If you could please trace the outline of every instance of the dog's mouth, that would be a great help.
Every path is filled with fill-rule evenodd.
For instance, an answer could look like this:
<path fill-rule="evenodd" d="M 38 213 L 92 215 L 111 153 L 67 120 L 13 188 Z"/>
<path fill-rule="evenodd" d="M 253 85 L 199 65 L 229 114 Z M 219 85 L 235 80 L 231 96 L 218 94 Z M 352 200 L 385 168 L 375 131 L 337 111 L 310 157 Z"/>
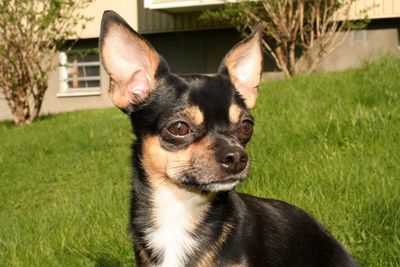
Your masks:
<path fill-rule="evenodd" d="M 193 189 L 197 189 L 201 191 L 211 192 L 230 191 L 242 181 L 247 177 L 244 175 L 235 175 L 216 180 L 208 181 L 209 182 L 200 181 L 194 177 L 189 175 L 182 175 L 179 180 L 181 185 Z"/>
<path fill-rule="evenodd" d="M 233 170 L 227 170 L 224 168 L 211 162 L 207 162 L 208 164 L 201 162 L 191 162 L 190 167 L 185 166 L 181 167 L 174 167 L 175 165 L 171 164 L 170 168 L 167 168 L 166 175 L 174 184 L 192 191 L 205 192 L 220 192 L 233 190 L 240 182 L 245 180 L 249 172 L 249 161 L 244 168 Z"/>

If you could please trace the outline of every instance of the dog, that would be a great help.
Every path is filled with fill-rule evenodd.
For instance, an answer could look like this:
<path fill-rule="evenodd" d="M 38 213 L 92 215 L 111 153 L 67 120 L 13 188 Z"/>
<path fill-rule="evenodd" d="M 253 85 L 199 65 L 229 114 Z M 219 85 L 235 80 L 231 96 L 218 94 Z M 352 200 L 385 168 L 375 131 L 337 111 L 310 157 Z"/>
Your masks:
<path fill-rule="evenodd" d="M 356 260 L 315 219 L 301 209 L 279 200 L 263 199 L 235 192 L 235 186 L 246 178 L 249 171 L 249 159 L 244 148 L 252 137 L 254 121 L 250 111 L 255 105 L 262 73 L 263 57 L 261 29 L 257 29 L 248 37 L 234 46 L 223 59 L 217 73 L 213 75 L 192 74 L 188 75 L 176 75 L 171 73 L 167 63 L 144 38 L 134 31 L 119 15 L 112 11 L 106 11 L 102 17 L 99 45 L 102 64 L 110 77 L 109 93 L 113 103 L 129 116 L 136 139 L 133 148 L 133 184 L 129 223 L 133 240 L 136 261 L 139 266 L 160 266 L 167 267 L 190 266 L 357 266 Z"/>

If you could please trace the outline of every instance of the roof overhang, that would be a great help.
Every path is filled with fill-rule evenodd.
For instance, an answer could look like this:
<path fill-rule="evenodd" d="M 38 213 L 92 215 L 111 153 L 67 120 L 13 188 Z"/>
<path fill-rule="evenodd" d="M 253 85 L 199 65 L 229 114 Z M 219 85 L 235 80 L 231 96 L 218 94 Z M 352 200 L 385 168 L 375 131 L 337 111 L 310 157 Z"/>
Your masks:
<path fill-rule="evenodd" d="M 223 0 L 144 0 L 144 7 L 149 9 L 156 10 L 171 12 L 186 12 L 203 10 L 205 9 L 214 8 L 222 5 L 227 2 Z"/>

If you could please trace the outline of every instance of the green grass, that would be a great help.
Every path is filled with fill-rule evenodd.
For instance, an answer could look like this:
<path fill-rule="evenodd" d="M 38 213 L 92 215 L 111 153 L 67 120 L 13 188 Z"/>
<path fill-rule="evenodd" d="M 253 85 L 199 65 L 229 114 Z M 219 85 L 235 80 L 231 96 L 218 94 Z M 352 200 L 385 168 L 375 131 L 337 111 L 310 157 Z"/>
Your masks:
<path fill-rule="evenodd" d="M 400 266 L 400 58 L 387 56 L 378 62 L 359 69 L 335 73 L 314 75 L 270 83 L 262 87 L 257 107 L 253 113 L 256 119 L 255 135 L 248 148 L 253 163 L 250 177 L 238 190 L 261 196 L 281 199 L 299 206 L 316 216 L 351 251 L 362 266 Z M 129 146 L 133 139 L 128 119 L 116 109 L 77 112 L 45 117 L 30 127 L 16 128 L 7 122 L 0 123 L 0 266 L 135 266 L 127 226 L 130 183 Z"/>

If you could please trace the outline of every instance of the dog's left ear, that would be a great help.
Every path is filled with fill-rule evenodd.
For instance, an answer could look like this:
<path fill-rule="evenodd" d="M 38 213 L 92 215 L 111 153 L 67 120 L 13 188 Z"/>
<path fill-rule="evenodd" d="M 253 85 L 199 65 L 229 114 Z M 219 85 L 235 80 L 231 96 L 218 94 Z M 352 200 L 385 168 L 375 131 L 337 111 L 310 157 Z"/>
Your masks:
<path fill-rule="evenodd" d="M 223 75 L 228 75 L 231 81 L 240 95 L 243 99 L 248 109 L 252 109 L 255 105 L 258 92 L 258 86 L 261 80 L 263 61 L 262 36 L 262 29 L 261 25 L 258 25 L 252 34 L 232 48 L 230 52 L 226 55 L 219 68 L 219 73 Z"/>
<path fill-rule="evenodd" d="M 132 105 L 138 105 L 143 103 L 156 88 L 156 73 L 161 64 L 167 69 L 168 67 L 151 45 L 142 37 L 131 28 L 125 20 L 116 13 L 112 11 L 105 11 L 102 18 L 99 45 L 102 64 L 107 72 L 110 76 L 111 80 L 109 92 L 111 98 L 115 105 L 126 111 Z"/>

